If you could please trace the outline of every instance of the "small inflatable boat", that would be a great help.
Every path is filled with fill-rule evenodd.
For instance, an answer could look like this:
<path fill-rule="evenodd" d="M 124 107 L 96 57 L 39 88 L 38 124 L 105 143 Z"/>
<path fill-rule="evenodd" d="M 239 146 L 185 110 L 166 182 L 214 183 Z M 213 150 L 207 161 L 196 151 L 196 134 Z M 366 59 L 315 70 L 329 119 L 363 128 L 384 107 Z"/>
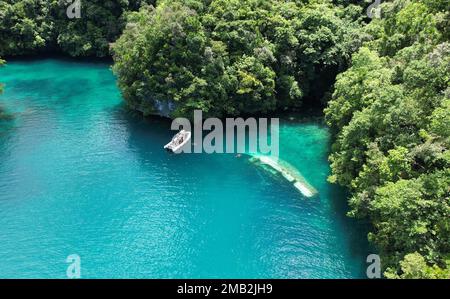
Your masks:
<path fill-rule="evenodd" d="M 180 131 L 180 132 L 175 135 L 169 143 L 164 146 L 164 150 L 165 149 L 174 153 L 179 153 L 183 147 L 184 146 L 190 141 L 191 137 L 191 132 L 183 130 Z"/>

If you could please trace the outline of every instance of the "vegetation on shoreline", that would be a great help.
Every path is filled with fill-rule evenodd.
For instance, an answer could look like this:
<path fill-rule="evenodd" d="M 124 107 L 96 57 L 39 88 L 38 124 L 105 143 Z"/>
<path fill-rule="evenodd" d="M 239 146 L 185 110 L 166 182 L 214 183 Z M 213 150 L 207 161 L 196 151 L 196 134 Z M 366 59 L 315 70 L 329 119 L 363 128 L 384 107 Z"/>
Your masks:
<path fill-rule="evenodd" d="M 337 135 L 330 158 L 333 174 L 329 180 L 351 188 L 353 195 L 350 202 L 352 210 L 349 215 L 370 218 L 374 227 L 368 238 L 381 250 L 387 277 L 449 278 L 450 272 L 444 270 L 450 262 L 450 116 L 450 91 L 449 82 L 450 50 L 448 25 L 449 15 L 444 1 L 396 1 L 383 5 L 383 18 L 372 22 L 363 29 L 373 37 L 353 57 L 351 67 L 337 78 L 334 93 L 325 111 L 327 122 Z"/>
<path fill-rule="evenodd" d="M 305 98 L 319 99 L 331 88 L 335 75 L 346 67 L 352 53 L 358 49 L 364 38 L 361 29 L 364 14 L 361 7 L 355 5 L 335 6 L 329 1 L 312 1 L 308 3 L 291 1 L 259 0 L 240 0 L 190 1 L 177 0 L 173 1 L 159 1 L 156 8 L 145 6 L 139 11 L 128 15 L 128 24 L 123 34 L 113 46 L 114 68 L 125 98 L 131 106 L 154 112 L 162 102 L 170 101 L 174 108 L 172 116 L 191 115 L 193 110 L 200 109 L 207 115 L 219 116 L 249 114 L 301 106 Z"/>
<path fill-rule="evenodd" d="M 0 0 L 0 56 L 12 56 L 51 51 L 58 51 L 75 57 L 88 56 L 104 57 L 109 55 L 109 44 L 119 37 L 125 24 L 123 15 L 127 12 L 138 9 L 144 3 L 153 4 L 155 0 L 96 0 L 82 1 L 82 17 L 78 19 L 69 19 L 66 14 L 67 5 L 66 1 L 56 0 Z"/>
<path fill-rule="evenodd" d="M 369 218 L 374 226 L 369 238 L 380 250 L 385 276 L 391 278 L 450 278 L 450 94 L 449 81 L 450 57 L 448 0 L 402 0 L 382 1 L 382 19 L 368 20 L 365 14 L 366 4 L 361 1 L 333 0 L 176 0 L 144 1 L 84 0 L 82 19 L 69 20 L 65 15 L 65 5 L 56 0 L 0 0 L 0 55 L 22 55 L 57 50 L 72 56 L 104 56 L 112 54 L 115 62 L 114 67 L 124 98 L 131 107 L 151 114 L 165 104 L 172 107 L 172 116 L 189 116 L 194 109 L 201 109 L 207 115 L 221 116 L 260 113 L 301 107 L 306 101 L 320 103 L 325 107 L 325 117 L 335 136 L 330 158 L 332 170 L 330 181 L 347 187 L 352 191 L 350 216 Z"/>

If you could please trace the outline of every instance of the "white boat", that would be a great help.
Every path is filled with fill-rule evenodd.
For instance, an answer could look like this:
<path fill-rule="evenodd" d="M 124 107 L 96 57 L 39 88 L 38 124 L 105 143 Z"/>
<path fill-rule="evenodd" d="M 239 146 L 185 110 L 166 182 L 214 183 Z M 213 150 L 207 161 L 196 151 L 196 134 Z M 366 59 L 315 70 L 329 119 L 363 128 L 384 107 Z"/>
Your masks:
<path fill-rule="evenodd" d="M 164 149 L 175 153 L 179 153 L 183 147 L 184 146 L 190 141 L 191 137 L 191 132 L 183 130 L 180 131 L 180 132 L 175 135 L 169 143 L 164 146 Z"/>

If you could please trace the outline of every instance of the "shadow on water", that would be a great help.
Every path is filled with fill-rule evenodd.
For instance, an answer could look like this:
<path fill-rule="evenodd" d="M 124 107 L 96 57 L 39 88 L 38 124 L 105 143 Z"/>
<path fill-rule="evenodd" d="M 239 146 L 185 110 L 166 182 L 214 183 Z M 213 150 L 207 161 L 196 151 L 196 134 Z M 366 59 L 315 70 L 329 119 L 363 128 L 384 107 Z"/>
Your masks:
<path fill-rule="evenodd" d="M 136 153 L 138 158 L 145 161 L 151 156 L 152 160 L 165 157 L 159 153 L 158 155 L 153 155 L 157 149 L 158 150 L 165 154 L 166 154 L 162 149 L 171 137 L 171 133 L 170 129 L 171 121 L 168 119 L 157 117 L 145 117 L 139 112 L 131 110 L 124 104 L 116 105 L 111 112 L 114 119 L 125 127 L 127 132 L 127 141 L 130 148 Z"/>
<path fill-rule="evenodd" d="M 369 254 L 376 253 L 375 249 L 367 240 L 367 235 L 371 228 L 370 224 L 368 220 L 352 218 L 346 215 L 350 209 L 347 200 L 349 198 L 350 194 L 345 188 L 333 185 L 331 188 L 331 192 L 336 195 L 330 201 L 331 210 L 335 211 L 335 220 L 343 233 L 342 237 L 346 239 L 346 242 L 352 245 L 347 247 L 350 249 L 349 255 L 357 260 L 357 261 L 361 266 L 361 277 L 365 277 L 365 273 L 364 269 L 367 267 L 366 258 Z"/>
<path fill-rule="evenodd" d="M 0 169 L 4 166 L 4 162 L 6 161 L 8 156 L 10 156 L 12 149 L 9 145 L 12 144 L 11 140 L 15 137 L 14 133 L 15 125 L 15 116 L 12 114 L 6 111 L 0 106 Z M 0 173 L 4 173 L 1 170 Z"/>
<path fill-rule="evenodd" d="M 65 79 L 56 80 L 53 78 L 41 78 L 32 80 L 26 79 L 16 79 L 14 82 L 14 86 L 11 87 L 12 92 L 16 91 L 21 91 L 26 90 L 28 94 L 32 95 L 34 99 L 35 98 L 40 98 L 53 99 L 47 96 L 52 93 L 58 94 L 58 98 L 53 98 L 55 106 L 61 101 L 65 101 L 73 98 L 73 95 L 76 95 L 77 97 L 88 96 L 90 92 L 89 88 L 90 81 L 85 79 L 78 78 L 76 84 L 73 84 L 64 80 Z M 70 85 L 70 88 L 67 88 L 67 85 Z"/>
<path fill-rule="evenodd" d="M 365 260 L 369 254 L 377 253 L 376 249 L 372 244 L 368 242 L 367 236 L 371 229 L 371 225 L 369 219 L 359 219 L 348 216 L 348 212 L 350 211 L 350 207 L 348 201 L 351 195 L 350 191 L 346 188 L 335 184 L 330 184 L 330 191 L 333 195 L 330 201 L 331 210 L 335 211 L 336 220 L 343 233 L 344 231 L 343 237 L 347 239 L 347 243 L 353 245 L 348 247 L 350 251 L 350 256 L 357 258 L 361 266 L 361 277 L 366 277 L 366 273 L 365 270 L 368 265 Z M 327 149 L 326 158 L 328 163 L 328 158 L 331 153 L 331 149 L 333 142 L 333 136 L 331 135 L 327 142 Z M 324 127 L 326 125 L 322 116 L 319 121 Z"/>
<path fill-rule="evenodd" d="M 120 121 L 123 121 L 125 125 L 128 129 L 129 133 L 140 135 L 145 135 L 154 136 L 158 139 L 165 138 L 170 135 L 171 120 L 166 118 L 154 116 L 150 117 L 144 117 L 141 112 L 135 111 L 130 109 L 123 103 L 122 103 L 115 106 L 111 109 L 112 117 Z M 137 138 L 132 138 L 132 140 L 140 140 Z M 146 140 L 141 140 L 144 142 Z"/>
<path fill-rule="evenodd" d="M 5 124 L 5 123 L 14 119 L 13 115 L 5 111 L 5 109 L 0 106 L 0 124 Z"/>
<path fill-rule="evenodd" d="M 72 62 L 78 65 L 81 63 L 96 64 L 112 64 L 113 62 L 112 57 L 73 57 L 63 53 L 57 52 L 48 52 L 44 53 L 34 53 L 30 55 L 11 56 L 1 57 L 8 62 L 20 62 L 18 63 L 27 62 L 25 63 L 39 62 L 45 60 L 57 60 L 65 62 Z"/>

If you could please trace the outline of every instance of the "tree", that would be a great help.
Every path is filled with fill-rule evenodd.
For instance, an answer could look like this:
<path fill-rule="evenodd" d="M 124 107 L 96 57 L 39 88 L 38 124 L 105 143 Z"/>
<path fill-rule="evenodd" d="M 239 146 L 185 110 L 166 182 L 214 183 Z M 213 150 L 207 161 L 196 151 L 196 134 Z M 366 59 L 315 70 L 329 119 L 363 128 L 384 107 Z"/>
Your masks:
<path fill-rule="evenodd" d="M 435 266 L 428 266 L 423 256 L 416 252 L 415 253 L 407 254 L 404 258 L 400 263 L 402 274 L 399 275 L 390 269 L 385 275 L 389 278 L 418 279 L 450 279 L 450 272 L 447 270 L 443 270 Z"/>
<path fill-rule="evenodd" d="M 6 55 L 10 56 L 53 51 L 61 51 L 72 56 L 96 56 L 101 57 L 109 55 L 109 44 L 118 38 L 125 24 L 123 15 L 132 10 L 137 10 L 144 3 L 154 3 L 154 0 L 132 0 L 128 1 L 120 0 L 83 0 L 81 8 L 81 18 L 69 19 L 66 13 L 68 5 L 66 1 L 60 0 L 0 0 L 0 55 Z"/>
<path fill-rule="evenodd" d="M 335 140 L 330 157 L 332 172 L 331 181 L 349 187 L 353 193 L 349 201 L 352 209 L 349 214 L 356 217 L 369 217 L 374 227 L 368 238 L 379 248 L 386 270 L 386 277 L 413 278 L 434 278 L 448 272 L 448 259 L 450 248 L 450 204 L 449 103 L 449 78 L 450 54 L 446 21 L 449 13 L 441 10 L 442 1 L 409 1 L 397 0 L 383 5 L 383 19 L 373 21 L 363 29 L 373 37 L 353 56 L 350 68 L 337 76 L 332 98 L 325 110 L 326 119 L 335 134 Z"/>

